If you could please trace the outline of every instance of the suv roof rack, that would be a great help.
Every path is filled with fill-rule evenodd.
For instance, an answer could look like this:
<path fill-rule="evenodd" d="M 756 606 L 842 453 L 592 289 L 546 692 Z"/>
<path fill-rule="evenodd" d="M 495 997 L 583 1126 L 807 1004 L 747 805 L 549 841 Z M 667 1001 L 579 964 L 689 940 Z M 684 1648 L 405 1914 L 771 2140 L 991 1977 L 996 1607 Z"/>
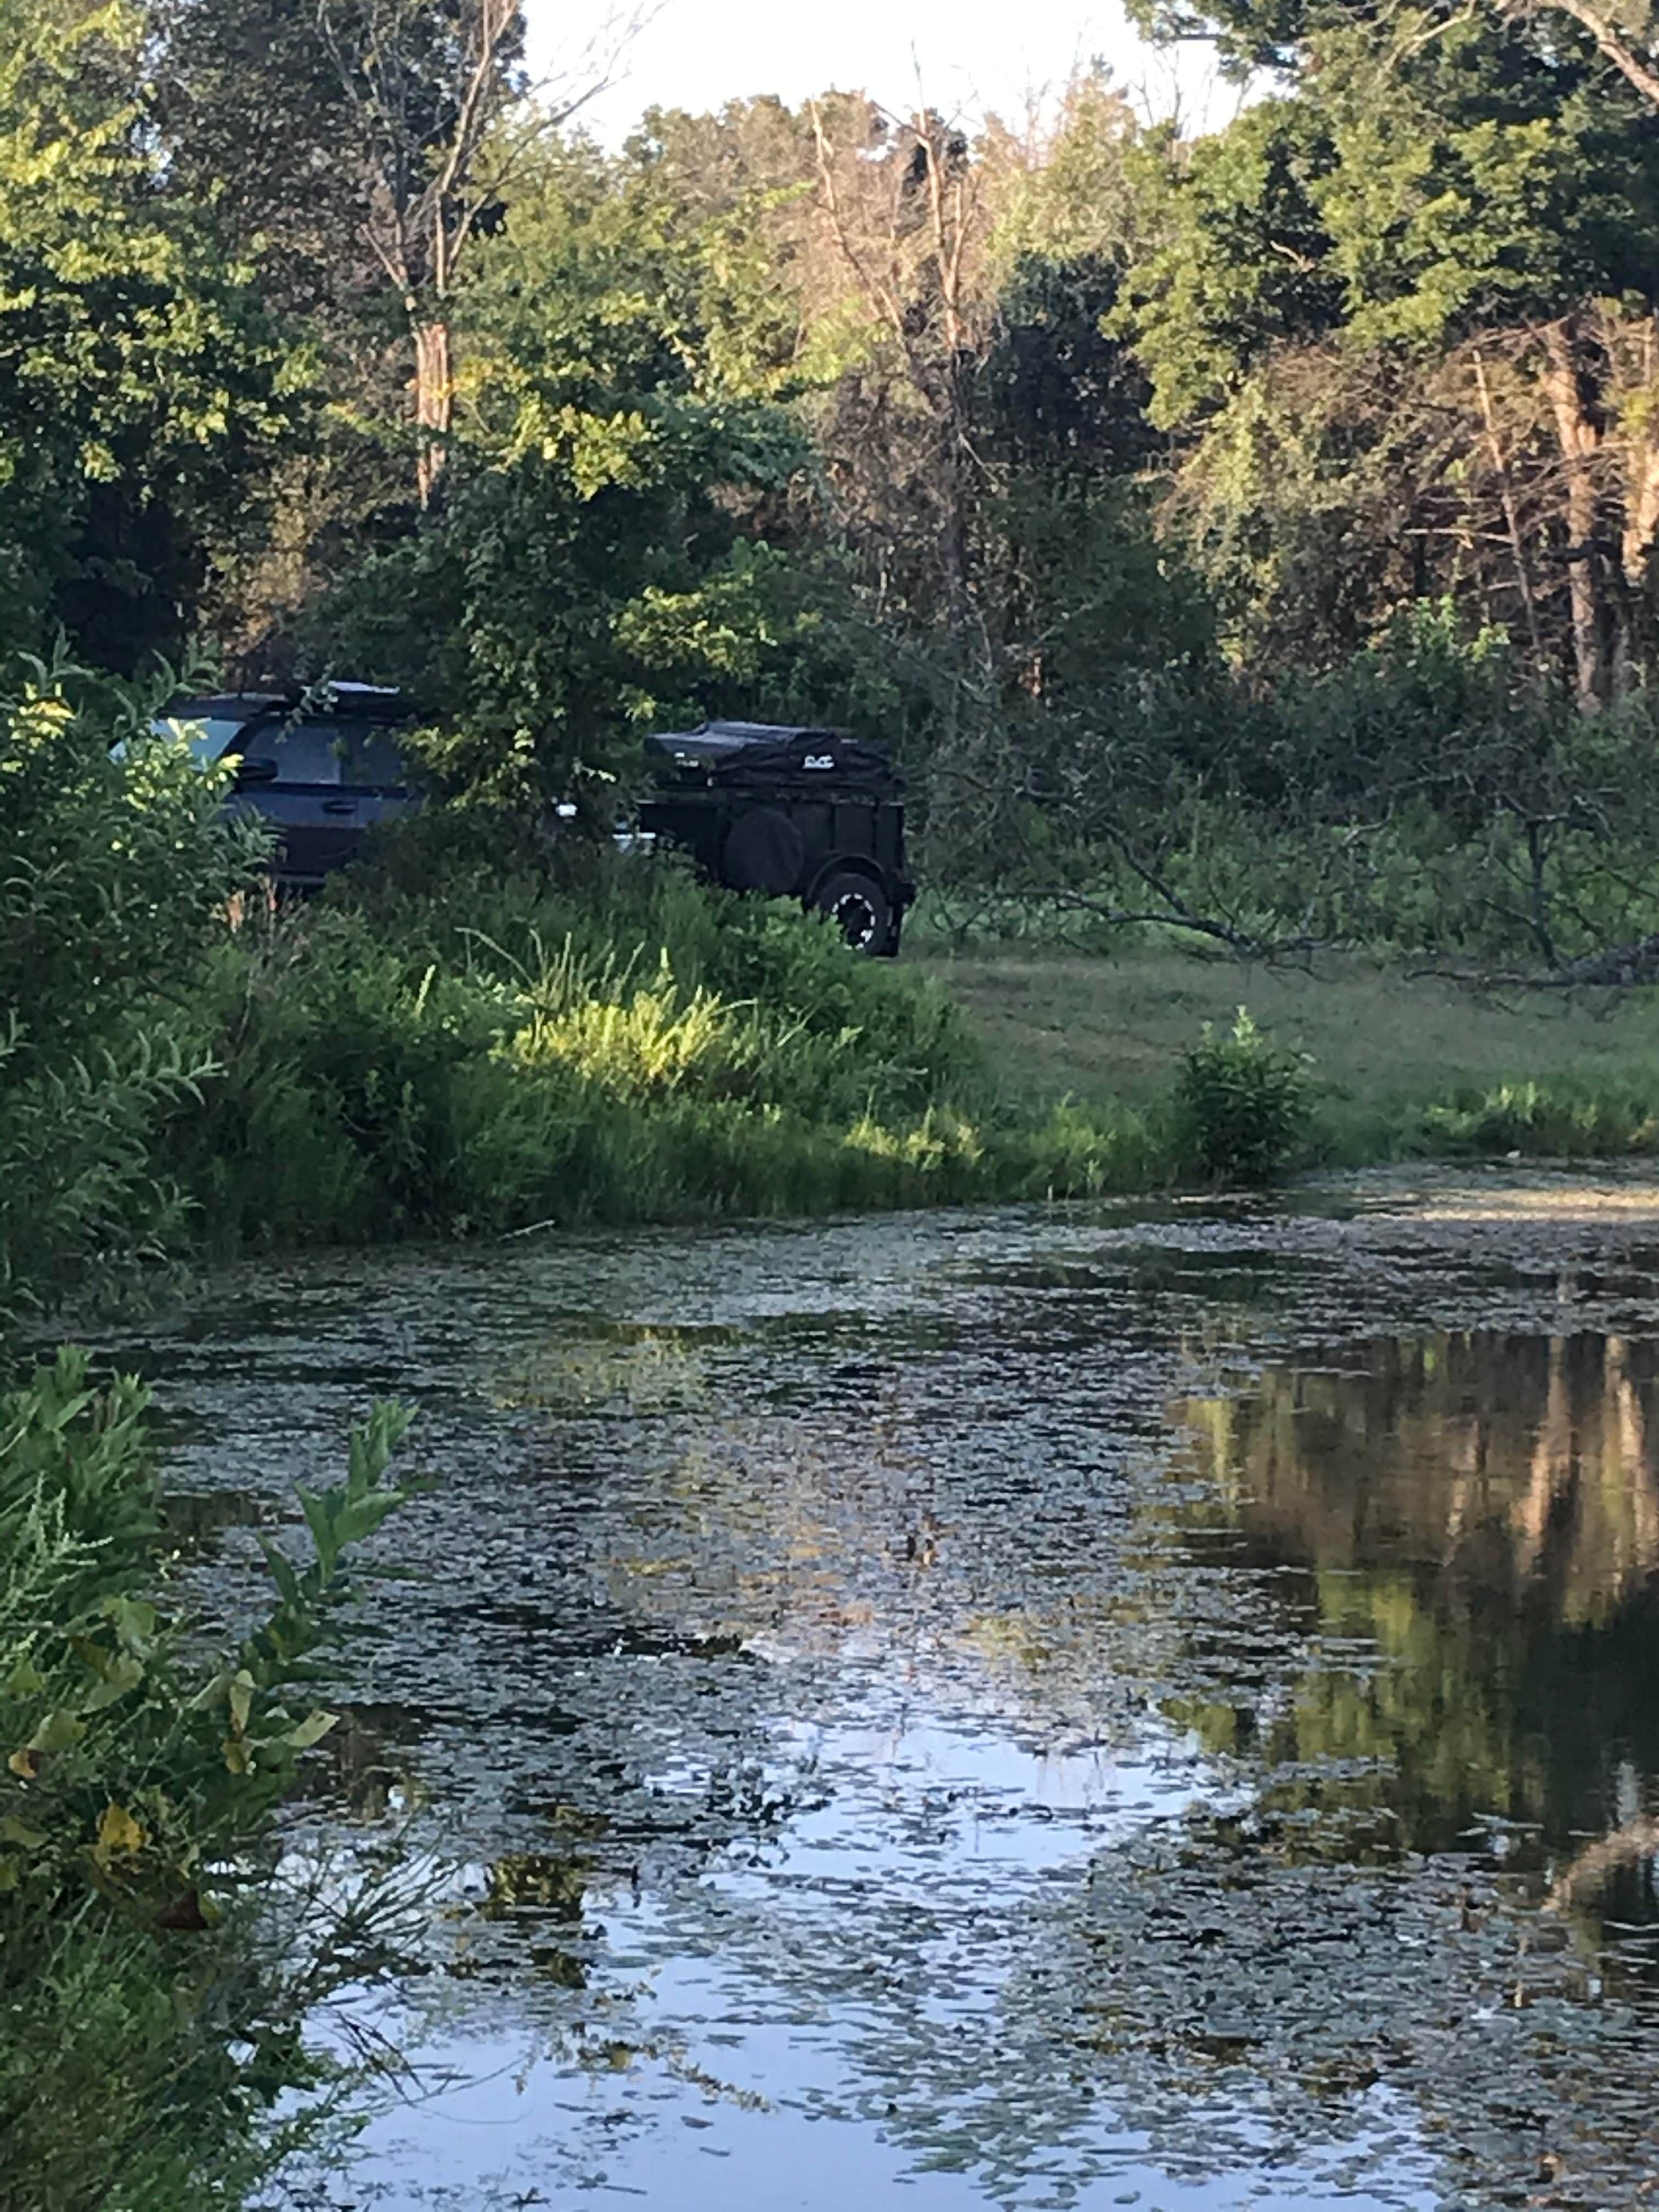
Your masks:
<path fill-rule="evenodd" d="M 416 710 L 405 695 L 393 687 L 331 679 L 313 687 L 289 686 L 209 695 L 177 694 L 168 702 L 167 714 L 210 715 L 220 720 L 262 721 L 299 712 L 321 718 L 342 713 L 363 720 L 393 723 L 412 721 Z"/>

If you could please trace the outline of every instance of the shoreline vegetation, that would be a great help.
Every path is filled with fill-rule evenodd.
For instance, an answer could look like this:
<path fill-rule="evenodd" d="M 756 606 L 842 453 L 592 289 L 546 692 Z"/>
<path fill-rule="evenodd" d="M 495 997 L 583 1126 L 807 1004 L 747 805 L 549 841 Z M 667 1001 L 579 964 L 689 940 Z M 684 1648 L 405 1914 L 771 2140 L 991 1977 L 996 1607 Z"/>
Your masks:
<path fill-rule="evenodd" d="M 310 1687 L 339 1635 L 358 1548 L 409 1494 L 387 1477 L 409 1414 L 378 1405 L 351 1434 L 345 1480 L 301 1496 L 305 1542 L 266 1540 L 267 1590 L 250 1595 L 246 1632 L 216 1654 L 179 1602 L 143 1386 L 131 1376 L 94 1377 L 85 1353 L 66 1350 L 0 1394 L 0 2134 L 3 2212 L 234 2212 L 289 2156 L 334 2124 L 353 2071 L 307 2047 L 315 2010 L 386 1960 L 397 1916 L 369 1874 L 349 1916 L 326 1908 L 325 1870 L 309 1871 L 279 1820 L 307 1755 L 337 1723 Z"/>
<path fill-rule="evenodd" d="M 1258 1185 L 1300 1169 L 1436 1157 L 1622 1158 L 1659 1152 L 1659 1015 L 1647 990 L 1472 989 L 1380 951 L 1246 963 L 1141 928 L 1090 951 L 1003 940 L 952 945 L 924 911 L 919 943 L 896 963 L 858 958 L 821 918 L 704 887 L 679 868 L 573 832 L 535 852 L 509 817 L 439 803 L 313 901 L 277 907 L 265 893 L 257 839 L 223 815 L 218 786 L 151 724 L 153 699 L 42 669 L 3 707 L 10 771 L 1 785 L 0 999 L 17 1010 L 0 1042 L 0 1319 L 43 1316 L 67 1297 L 119 1301 L 201 1258 L 408 1238 L 501 1235 L 540 1224 L 650 1223 Z"/>

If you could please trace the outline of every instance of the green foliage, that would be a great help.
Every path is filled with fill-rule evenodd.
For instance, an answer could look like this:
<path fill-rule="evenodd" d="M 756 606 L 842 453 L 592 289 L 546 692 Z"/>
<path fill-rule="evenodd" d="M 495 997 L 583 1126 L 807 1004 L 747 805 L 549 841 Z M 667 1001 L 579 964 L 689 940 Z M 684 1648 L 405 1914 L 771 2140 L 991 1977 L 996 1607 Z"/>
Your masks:
<path fill-rule="evenodd" d="M 1463 1088 L 1425 1109 L 1423 1123 L 1425 1146 L 1437 1152 L 1535 1158 L 1614 1158 L 1623 1156 L 1650 1156 L 1659 1150 L 1659 1098 L 1651 1091 L 1559 1080 L 1528 1080 L 1509 1081 L 1484 1091 Z"/>
<path fill-rule="evenodd" d="M 1651 287 L 1659 264 L 1659 151 L 1632 89 L 1611 75 L 1593 85 L 1581 55 L 1549 35 L 1526 41 L 1496 14 L 1473 9 L 1450 17 L 1427 7 L 1392 17 L 1384 33 L 1363 20 L 1331 15 L 1315 35 L 1306 66 L 1285 95 L 1256 103 L 1227 129 L 1142 175 L 1161 237 L 1135 269 L 1122 328 L 1133 333 L 1155 383 L 1154 416 L 1170 424 L 1226 403 L 1276 345 L 1336 335 L 1351 346 L 1441 344 L 1476 327 L 1552 315 L 1573 301 Z"/>
<path fill-rule="evenodd" d="M 1312 1120 L 1312 1097 L 1304 1056 L 1278 1048 L 1260 1031 L 1246 1008 L 1241 1006 L 1230 1035 L 1218 1038 L 1206 1023 L 1202 1042 L 1187 1054 L 1173 1092 L 1174 1139 L 1177 1153 L 1209 1182 L 1257 1185 L 1270 1181 L 1307 1143 Z"/>
<path fill-rule="evenodd" d="M 390 890 L 249 926 L 222 950 L 214 973 L 221 1073 L 169 1127 L 161 1160 L 197 1199 L 209 1231 L 227 1242 L 259 1243 L 513 1228 L 536 1220 L 667 1218 L 711 1212 L 789 1212 L 926 1197 L 960 1147 L 908 1141 L 943 1109 L 974 1115 L 982 1086 L 975 1049 L 960 1015 L 935 986 L 853 955 L 823 921 L 701 890 L 677 873 L 618 866 L 564 898 L 532 884 L 454 886 L 445 899 Z"/>
<path fill-rule="evenodd" d="M 523 171 L 507 222 L 482 246 L 464 307 L 467 410 L 447 465 L 444 527 L 409 538 L 371 558 L 325 606 L 322 622 L 328 654 L 356 672 L 400 678 L 447 711 L 447 733 L 431 754 L 456 788 L 522 803 L 563 798 L 592 775 L 616 772 L 624 744 L 643 720 L 714 710 L 744 695 L 807 617 L 781 560 L 741 513 L 787 486 L 809 459 L 800 427 L 776 399 L 775 295 L 735 241 L 732 216 L 697 218 L 664 206 L 649 182 L 580 147 L 550 149 Z"/>
<path fill-rule="evenodd" d="M 1375 22 L 1342 7 L 1224 6 L 1228 37 L 1286 60 L 1275 93 L 1196 144 L 1145 130 L 1097 77 L 1072 87 L 1047 141 L 894 132 L 856 98 L 799 112 L 763 99 L 713 118 L 659 114 L 621 155 L 532 131 L 441 290 L 457 381 L 443 471 L 423 514 L 407 505 L 406 299 L 376 286 L 356 171 L 305 185 L 361 88 L 321 37 L 250 0 L 80 18 L 18 0 L 0 90 L 0 210 L 9 216 L 0 339 L 21 373 L 0 403 L 0 541 L 29 620 L 88 582 L 134 591 L 146 642 L 220 592 L 240 670 L 310 661 L 408 684 L 434 717 L 416 744 L 451 798 L 310 913 L 219 925 L 247 861 L 218 821 L 213 787 L 143 734 L 148 708 L 37 673 L 5 709 L 0 818 L 0 1306 L 15 1312 L 178 1254 L 193 1231 L 233 1246 L 1010 1188 L 1102 1188 L 1171 1171 L 1167 1131 L 1070 1109 L 1043 1139 L 1006 1117 L 950 1006 L 792 915 L 607 869 L 549 810 L 574 796 L 590 830 L 627 811 L 641 726 L 719 711 L 838 720 L 895 741 L 910 773 L 915 844 L 955 934 L 1029 924 L 1103 946 L 1178 925 L 1238 946 L 1315 939 L 1560 963 L 1645 931 L 1659 872 L 1641 546 L 1623 532 L 1624 584 L 1598 565 L 1644 501 L 1646 302 L 1659 295 L 1659 153 L 1653 127 L 1575 33 L 1426 8 Z M 222 175 L 239 137 L 236 69 L 273 40 L 288 60 L 256 105 L 283 140 L 257 175 Z M 457 27 L 415 8 L 398 20 L 417 120 L 436 131 Z M 1563 683 L 1565 605 L 1600 590 L 1602 714 L 1582 717 Z M 1564 361 L 1596 438 L 1594 530 L 1563 497 Z M 277 451 L 325 354 L 332 407 L 273 515 Z M 206 579 L 240 509 L 273 524 L 234 578 Z M 953 179 L 947 270 L 919 185 L 937 161 Z M 245 257 L 283 292 L 278 345 L 239 273 Z M 1472 428 L 1474 342 L 1493 415 Z M 348 52 L 367 21 L 348 10 L 328 35 Z M 1189 1128 L 1186 1167 L 1220 1171 Z"/>
<path fill-rule="evenodd" d="M 227 900 L 248 877 L 256 848 L 221 815 L 221 784 L 196 768 L 182 742 L 151 731 L 152 698 L 100 691 L 76 671 L 34 666 L 20 689 L 0 699 L 0 1323 L 21 1308 L 43 1304 L 76 1281 L 108 1291 L 132 1269 L 176 1247 L 182 1224 L 178 1197 L 156 1174 L 150 1149 L 160 1119 L 180 1101 L 197 1101 L 210 1066 L 192 994 Z"/>
<path fill-rule="evenodd" d="M 1145 1113 L 1108 1098 L 1082 1103 L 1067 1097 L 1004 1135 L 1000 1146 L 1003 1182 L 1008 1195 L 1033 1199 L 1087 1198 L 1148 1192 L 1179 1181 L 1181 1168 L 1169 1141 L 1167 1114 Z"/>
<path fill-rule="evenodd" d="M 42 645 L 60 622 L 105 665 L 130 666 L 149 648 L 179 646 L 179 601 L 201 586 L 204 532 L 243 498 L 251 471 L 269 461 L 289 425 L 289 396 L 304 374 L 299 357 L 284 357 L 244 270 L 222 267 L 206 210 L 161 201 L 140 110 L 144 19 L 122 1 L 70 15 L 33 0 L 6 0 L 0 10 L 0 357 L 9 367 L 0 383 L 0 650 Z"/>
<path fill-rule="evenodd" d="M 364 1971 L 364 1960 L 340 1960 L 319 1980 L 297 1955 L 285 1964 L 264 1955 L 246 1882 L 270 1840 L 271 1809 L 294 1785 L 298 1760 L 332 1725 L 304 1693 L 305 1661 L 330 1634 L 349 1586 L 345 1557 L 404 1498 L 385 1478 L 408 1415 L 380 1407 L 353 1436 L 346 1480 L 301 1500 L 313 1555 L 302 1568 L 268 1545 L 276 1594 L 268 1617 L 220 1664 L 156 1598 L 164 1538 L 141 1386 L 130 1378 L 94 1384 L 82 1353 L 67 1352 L 0 1398 L 0 2127 L 8 2146 L 0 2187 L 3 2212 L 68 2212 L 117 2203 L 137 2212 L 238 2204 L 295 2130 L 291 2094 L 322 2079 L 300 2040 L 304 2014 L 331 1980 Z"/>
<path fill-rule="evenodd" d="M 1659 289 L 1659 138 L 1651 103 L 1559 9 L 1518 21 L 1493 8 L 1417 5 L 1374 17 L 1339 4 L 1288 9 L 1219 0 L 1212 15 L 1241 52 L 1256 51 L 1263 21 L 1297 23 L 1276 94 L 1191 149 L 1170 143 L 1142 159 L 1150 247 L 1136 257 L 1111 326 L 1133 343 L 1152 380 L 1152 413 L 1176 435 L 1179 462 L 1169 520 L 1215 594 L 1234 653 L 1279 680 L 1288 663 L 1330 666 L 1419 599 L 1452 592 L 1468 623 L 1501 618 L 1544 690 L 1570 665 L 1579 695 L 1607 703 L 1651 651 L 1644 609 L 1652 535 L 1642 493 L 1651 378 L 1646 335 Z M 1605 529 L 1608 557 L 1592 568 L 1578 547 Z"/>
<path fill-rule="evenodd" d="M 1154 249 L 1132 269 L 1116 326 L 1131 337 L 1153 383 L 1152 416 L 1162 425 L 1175 424 L 1225 401 L 1251 364 L 1275 344 L 1324 334 L 1340 312 L 1341 284 L 1328 265 L 1331 243 L 1320 217 L 1316 188 L 1332 164 L 1333 152 L 1318 118 L 1293 100 L 1269 100 L 1252 106 L 1228 131 L 1202 142 L 1177 163 L 1156 143 L 1142 159 L 1142 188 L 1155 210 Z"/>
<path fill-rule="evenodd" d="M 1656 732 L 1653 694 L 1637 691 L 1589 720 L 1563 692 L 1527 682 L 1512 642 L 1498 628 L 1469 630 L 1449 599 L 1411 606 L 1371 645 L 1322 674 L 1288 674 L 1274 695 L 1195 670 L 1101 691 L 1092 714 L 1036 718 L 1022 787 L 986 825 L 998 833 L 963 852 L 975 866 L 925 897 L 919 920 L 951 939 L 1034 932 L 1070 944 L 1121 945 L 1127 927 L 1212 923 L 1236 944 L 1360 945 L 1548 968 L 1647 937 L 1659 875 L 1659 813 L 1649 768 Z"/>

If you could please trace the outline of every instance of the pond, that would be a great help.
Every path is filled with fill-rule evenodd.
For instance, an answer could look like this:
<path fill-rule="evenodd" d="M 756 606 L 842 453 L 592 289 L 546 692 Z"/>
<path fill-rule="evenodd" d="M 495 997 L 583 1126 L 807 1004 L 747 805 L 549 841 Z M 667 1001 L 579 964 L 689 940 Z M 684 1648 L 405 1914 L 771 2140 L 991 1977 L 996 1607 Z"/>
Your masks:
<path fill-rule="evenodd" d="M 418 1851 L 442 1892 L 410 1969 L 319 2024 L 324 2036 L 389 2038 L 405 2058 L 342 2171 L 295 2177 L 294 2200 L 318 2207 L 567 2207 L 619 2197 L 678 2212 L 1002 2206 L 1624 2206 L 1659 2192 L 1659 1189 L 1498 1172 L 1456 1179 L 1364 1177 L 1270 1202 L 1013 1212 L 560 1239 L 241 1271 L 118 1350 L 152 1376 L 166 1419 L 168 1479 L 204 1603 L 231 1617 L 247 1601 L 257 1528 L 338 1463 L 344 1426 L 376 1395 L 413 1401 L 426 1490 L 381 1540 L 398 1577 L 376 1584 L 346 1657 L 351 1703 L 295 1848 Z"/>

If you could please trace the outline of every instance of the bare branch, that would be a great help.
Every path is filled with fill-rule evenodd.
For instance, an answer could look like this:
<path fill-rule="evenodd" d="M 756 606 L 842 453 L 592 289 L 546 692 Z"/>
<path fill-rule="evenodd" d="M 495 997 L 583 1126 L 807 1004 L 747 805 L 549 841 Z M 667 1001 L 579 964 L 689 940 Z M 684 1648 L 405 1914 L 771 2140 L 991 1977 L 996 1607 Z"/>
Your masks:
<path fill-rule="evenodd" d="M 1659 74 L 1651 58 L 1622 33 L 1607 13 L 1587 0 L 1511 0 L 1504 11 L 1523 19 L 1537 12 L 1540 6 L 1552 7 L 1570 16 L 1589 33 L 1603 55 L 1650 104 L 1659 108 Z"/>

